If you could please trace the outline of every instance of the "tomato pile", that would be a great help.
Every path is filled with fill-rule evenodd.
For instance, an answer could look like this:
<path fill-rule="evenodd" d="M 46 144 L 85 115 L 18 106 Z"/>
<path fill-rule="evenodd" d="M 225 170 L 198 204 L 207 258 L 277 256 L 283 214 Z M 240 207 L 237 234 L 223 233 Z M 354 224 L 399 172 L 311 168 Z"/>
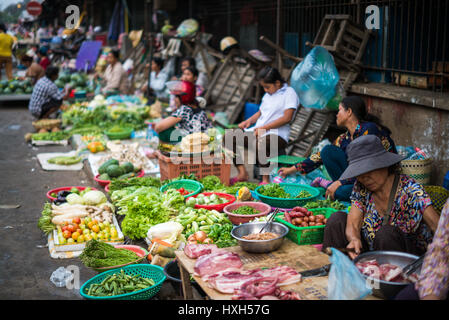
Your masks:
<path fill-rule="evenodd" d="M 177 190 L 180 194 L 184 196 L 189 194 L 192 193 L 191 191 L 187 190 L 182 187 L 178 189 Z"/>
<path fill-rule="evenodd" d="M 102 222 L 98 222 L 97 220 L 87 217 L 83 219 L 78 218 L 74 218 L 71 223 L 67 222 L 57 227 L 58 236 L 59 244 L 67 244 L 82 243 L 93 239 L 97 240 L 108 241 L 114 241 L 118 240 L 118 232 L 114 225 L 111 225 L 108 221 Z"/>

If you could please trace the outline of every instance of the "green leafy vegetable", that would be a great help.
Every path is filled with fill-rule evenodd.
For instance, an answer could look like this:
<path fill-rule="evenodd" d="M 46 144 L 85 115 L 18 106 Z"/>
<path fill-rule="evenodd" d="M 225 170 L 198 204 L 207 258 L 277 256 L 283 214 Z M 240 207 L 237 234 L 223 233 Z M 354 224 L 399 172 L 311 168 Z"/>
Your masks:
<path fill-rule="evenodd" d="M 41 216 L 38 221 L 38 227 L 47 235 L 51 233 L 56 227 L 52 222 L 52 213 L 51 204 L 48 202 L 46 202 L 42 211 Z"/>
<path fill-rule="evenodd" d="M 250 206 L 242 206 L 232 211 L 232 213 L 236 214 L 245 215 L 250 215 L 259 213 L 261 211 L 259 211 L 254 208 Z"/>
<path fill-rule="evenodd" d="M 309 192 L 305 190 L 301 190 L 297 196 L 294 198 L 307 198 L 312 196 Z"/>
<path fill-rule="evenodd" d="M 319 200 L 307 202 L 303 207 L 307 209 L 324 208 L 332 208 L 338 210 L 345 210 L 346 206 L 338 201 L 338 200 L 333 201 L 329 199 L 325 199 L 327 200 Z"/>
<path fill-rule="evenodd" d="M 275 183 L 265 185 L 259 189 L 259 193 L 266 196 L 276 198 L 292 198 L 292 196 L 283 189 L 280 185 Z"/>
<path fill-rule="evenodd" d="M 135 261 L 140 257 L 134 252 L 126 249 L 116 248 L 109 244 L 99 241 L 95 240 L 91 240 L 86 243 L 85 248 L 79 257 L 85 266 L 95 268 L 116 266 L 125 264 L 131 262 Z"/>
<path fill-rule="evenodd" d="M 201 179 L 200 182 L 204 187 L 204 191 L 212 191 L 222 189 L 225 187 L 221 182 L 221 180 L 216 176 L 210 175 Z"/>
<path fill-rule="evenodd" d="M 159 178 L 149 176 L 147 177 L 135 177 L 123 180 L 115 179 L 113 179 L 109 185 L 109 193 L 111 193 L 117 190 L 123 189 L 129 187 L 135 186 L 140 187 L 153 187 L 160 188 L 162 184 Z"/>

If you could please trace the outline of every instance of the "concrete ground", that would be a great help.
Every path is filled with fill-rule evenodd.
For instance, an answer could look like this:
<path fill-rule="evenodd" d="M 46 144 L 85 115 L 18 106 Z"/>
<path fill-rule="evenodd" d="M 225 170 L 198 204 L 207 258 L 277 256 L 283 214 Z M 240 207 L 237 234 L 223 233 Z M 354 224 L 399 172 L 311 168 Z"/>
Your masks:
<path fill-rule="evenodd" d="M 80 267 L 80 285 L 98 273 L 84 266 L 78 258 L 68 259 L 51 259 L 47 245 L 47 238 L 37 226 L 42 208 L 47 199 L 46 194 L 48 190 L 57 187 L 75 185 L 96 186 L 95 182 L 89 175 L 87 170 L 75 171 L 43 171 L 35 155 L 44 152 L 66 152 L 71 150 L 71 146 L 58 146 L 34 147 L 25 142 L 24 135 L 29 132 L 34 132 L 32 125 L 32 120 L 25 103 L 0 105 L 0 222 L 0 300 L 29 300 L 34 299 L 59 300 L 64 299 L 73 300 L 82 298 L 79 294 L 79 290 L 70 290 L 66 288 L 58 288 L 50 280 L 50 275 L 59 267 L 73 265 Z M 166 281 L 156 299 L 181 299 L 180 290 L 175 290 L 170 281 Z"/>
<path fill-rule="evenodd" d="M 41 211 L 46 200 L 47 191 L 56 187 L 76 185 L 89 186 L 97 186 L 87 166 L 82 171 L 43 171 L 36 157 L 38 153 L 53 152 L 66 152 L 72 150 L 71 146 L 49 146 L 35 147 L 25 142 L 24 135 L 29 132 L 34 132 L 32 125 L 32 118 L 27 109 L 27 102 L 17 103 L 9 102 L 0 104 L 0 175 L 1 179 L 0 190 L 0 300 L 33 300 L 37 299 L 54 300 L 70 300 L 83 299 L 79 294 L 79 290 L 56 287 L 50 280 L 51 273 L 61 266 L 67 267 L 73 265 L 79 267 L 81 285 L 86 281 L 98 273 L 84 266 L 78 258 L 66 259 L 55 259 L 51 257 L 47 245 L 47 238 L 37 226 Z M 166 281 L 156 299 L 181 299 L 180 289 L 170 281 Z M 253 177 L 252 167 L 248 166 L 248 173 Z M 201 294 L 194 290 L 195 297 L 202 298 Z M 231 176 L 236 176 L 236 170 L 233 166 Z"/>

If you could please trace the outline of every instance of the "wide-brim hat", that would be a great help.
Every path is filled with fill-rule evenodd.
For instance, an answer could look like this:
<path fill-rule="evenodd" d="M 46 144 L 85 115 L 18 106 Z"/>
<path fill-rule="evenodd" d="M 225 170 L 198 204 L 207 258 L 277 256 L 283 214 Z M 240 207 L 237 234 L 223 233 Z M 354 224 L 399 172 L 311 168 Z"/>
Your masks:
<path fill-rule="evenodd" d="M 402 161 L 405 157 L 385 150 L 380 139 L 374 135 L 366 135 L 355 139 L 349 144 L 346 151 L 349 165 L 340 177 L 339 180 L 343 180 L 356 177 L 371 171 L 389 167 Z"/>

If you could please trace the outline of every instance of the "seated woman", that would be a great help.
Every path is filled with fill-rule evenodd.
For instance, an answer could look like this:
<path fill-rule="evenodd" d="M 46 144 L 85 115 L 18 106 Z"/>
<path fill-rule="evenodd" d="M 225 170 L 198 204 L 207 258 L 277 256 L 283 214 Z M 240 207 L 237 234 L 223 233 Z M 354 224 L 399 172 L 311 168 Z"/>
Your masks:
<path fill-rule="evenodd" d="M 187 67 L 185 68 L 181 77 L 181 80 L 187 81 L 192 83 L 195 84 L 196 92 L 196 96 L 200 96 L 204 93 L 204 89 L 201 85 L 197 84 L 197 81 L 199 73 L 197 69 L 195 67 L 191 66 L 192 67 Z"/>
<path fill-rule="evenodd" d="M 159 135 L 160 140 L 164 142 L 178 142 L 186 135 L 196 132 L 203 132 L 212 127 L 212 123 L 208 118 L 204 110 L 199 107 L 196 100 L 195 87 L 193 83 L 185 81 L 180 81 L 177 90 L 170 93 L 175 94 L 180 103 L 180 107 L 168 117 L 153 125 L 153 128 Z"/>
<path fill-rule="evenodd" d="M 310 156 L 310 157 L 292 167 L 279 169 L 279 174 L 284 177 L 299 170 L 303 175 L 309 173 L 323 165 L 324 165 L 332 180 L 330 181 L 318 178 L 313 181 L 312 186 L 318 187 L 322 187 L 326 189 L 326 198 L 330 197 L 332 200 L 349 201 L 355 179 L 341 179 L 340 177 L 343 172 L 348 166 L 346 150 L 349 143 L 358 137 L 365 135 L 374 135 L 380 138 L 385 149 L 390 152 L 397 153 L 395 145 L 390 136 L 391 131 L 380 123 L 378 118 L 368 113 L 363 99 L 357 96 L 348 96 L 341 101 L 336 118 L 336 124 L 340 127 L 345 128 L 347 131 L 339 136 L 332 145 L 326 146 L 319 152 Z"/>
<path fill-rule="evenodd" d="M 166 82 L 168 81 L 168 73 L 163 70 L 164 62 L 161 58 L 153 58 L 151 65 L 150 82 L 150 90 L 153 95 L 158 99 L 167 100 L 169 99 L 169 95 L 168 90 L 166 86 Z M 143 87 L 144 91 L 147 89 Z"/>
<path fill-rule="evenodd" d="M 449 244 L 449 198 L 443 207 L 437 229 L 432 242 L 428 247 L 417 283 L 409 285 L 405 288 L 396 296 L 396 300 L 449 300 Z"/>
<path fill-rule="evenodd" d="M 285 154 L 290 128 L 289 124 L 293 117 L 299 104 L 299 99 L 294 89 L 287 85 L 277 69 L 271 67 L 267 67 L 258 72 L 257 79 L 265 92 L 258 112 L 246 120 L 239 124 L 239 128 L 248 131 L 252 131 L 257 141 L 256 146 L 256 162 L 263 172 L 261 172 L 262 180 L 261 184 L 269 183 L 269 169 L 270 163 L 262 161 L 258 150 L 266 150 L 262 152 L 266 159 L 280 155 Z M 249 176 L 243 163 L 241 162 L 237 163 L 237 157 L 234 157 L 234 164 L 238 171 L 238 175 L 230 180 L 231 185 L 239 181 L 247 181 Z M 234 153 L 237 153 L 237 141 L 234 139 L 233 146 Z M 249 147 L 245 143 L 252 144 L 248 140 L 244 141 L 245 147 Z"/>
<path fill-rule="evenodd" d="M 126 72 L 123 68 L 122 64 L 119 60 L 119 51 L 113 50 L 107 54 L 107 61 L 108 65 L 105 71 L 103 77 L 104 86 L 101 91 L 105 94 L 108 92 L 117 92 L 121 94 L 128 94 L 128 81 Z"/>
<path fill-rule="evenodd" d="M 374 135 L 366 135 L 356 139 L 348 145 L 347 150 L 349 164 L 340 179 L 356 178 L 351 197 L 352 202 L 349 214 L 345 212 L 335 212 L 328 220 L 324 231 L 323 252 L 327 247 L 342 248 L 347 248 L 349 255 L 352 259 L 364 251 L 380 250 L 397 251 L 420 255 L 424 254 L 428 244 L 432 241 L 432 237 L 437 227 L 439 218 L 438 214 L 432 206 L 431 199 L 422 186 L 413 179 L 405 175 L 397 173 L 398 164 L 404 158 L 397 154 L 386 151 L 380 139 Z"/>

